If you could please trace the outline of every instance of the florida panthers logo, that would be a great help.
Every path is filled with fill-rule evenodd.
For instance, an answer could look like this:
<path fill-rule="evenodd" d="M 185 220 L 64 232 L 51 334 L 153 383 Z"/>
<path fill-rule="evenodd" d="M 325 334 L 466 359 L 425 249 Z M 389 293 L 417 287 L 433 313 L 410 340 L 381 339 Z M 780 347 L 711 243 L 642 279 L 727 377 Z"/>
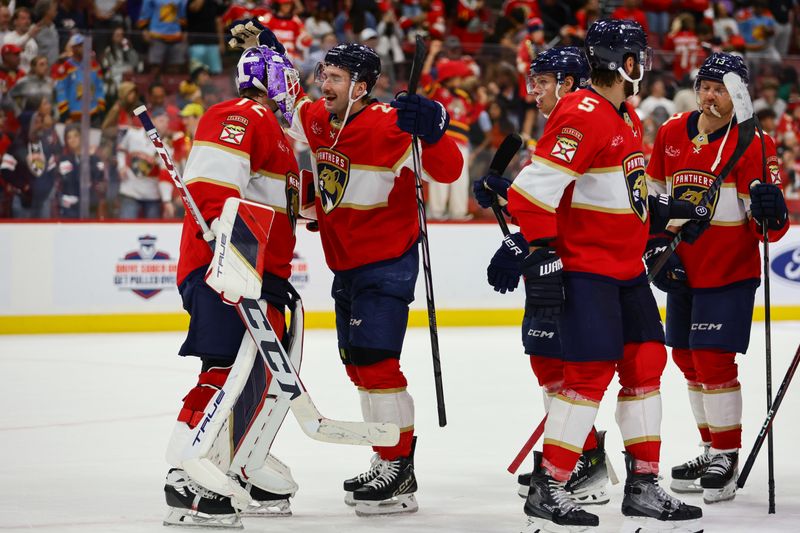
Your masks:
<path fill-rule="evenodd" d="M 325 148 L 321 148 L 316 152 L 318 185 L 322 207 L 324 212 L 328 214 L 340 204 L 344 195 L 348 184 L 350 163 L 348 158 L 338 152 Z"/>
<path fill-rule="evenodd" d="M 674 174 L 672 180 L 672 196 L 677 199 L 689 201 L 695 205 L 700 205 L 710 187 L 717 177 L 712 174 L 694 170 L 682 170 Z M 718 193 L 709 203 L 708 207 L 713 215 L 719 197 Z"/>
<path fill-rule="evenodd" d="M 645 160 L 641 151 L 628 156 L 623 162 L 623 168 L 626 180 L 631 208 L 644 223 L 647 217 L 647 197 L 648 193 L 645 175 Z"/>

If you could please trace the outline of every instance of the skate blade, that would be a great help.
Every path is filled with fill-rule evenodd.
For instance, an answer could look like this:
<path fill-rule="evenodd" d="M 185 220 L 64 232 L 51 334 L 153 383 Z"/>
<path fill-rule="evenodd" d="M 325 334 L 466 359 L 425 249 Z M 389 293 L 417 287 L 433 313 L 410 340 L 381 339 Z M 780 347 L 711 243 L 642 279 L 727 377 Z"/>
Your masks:
<path fill-rule="evenodd" d="M 352 507 L 356 505 L 356 503 L 352 491 L 345 491 L 344 503 L 347 505 Z"/>
<path fill-rule="evenodd" d="M 703 489 L 700 485 L 700 479 L 699 478 L 692 480 L 687 480 L 671 479 L 670 488 L 673 492 L 683 494 L 698 494 L 703 492 Z"/>
<path fill-rule="evenodd" d="M 239 516 L 235 514 L 221 515 L 211 515 L 185 509 L 170 508 L 163 522 L 163 526 L 175 526 L 199 528 L 224 529 L 242 529 L 243 525 Z"/>
<path fill-rule="evenodd" d="M 592 526 L 564 525 L 557 524 L 551 521 L 536 517 L 527 517 L 527 522 L 521 533 L 579 533 L 585 531 L 589 531 L 595 529 Z"/>
<path fill-rule="evenodd" d="M 625 517 L 620 533 L 657 533 L 661 532 L 682 533 L 703 533 L 702 519 L 678 521 L 664 521 L 653 518 L 643 517 Z"/>
<path fill-rule="evenodd" d="M 407 494 L 385 500 L 377 501 L 371 501 L 359 500 L 355 501 L 355 514 L 359 516 L 375 516 L 396 514 L 403 513 L 412 513 L 418 511 L 418 506 L 414 494 Z"/>
<path fill-rule="evenodd" d="M 289 500 L 287 499 L 264 501 L 257 502 L 253 501 L 248 507 L 239 514 L 244 517 L 285 517 L 292 516 L 292 513 Z"/>
<path fill-rule="evenodd" d="M 725 487 L 721 489 L 703 489 L 703 499 L 704 503 L 709 504 L 719 503 L 721 502 L 730 501 L 734 499 L 736 495 L 736 488 L 737 490 L 736 481 L 730 483 Z"/>

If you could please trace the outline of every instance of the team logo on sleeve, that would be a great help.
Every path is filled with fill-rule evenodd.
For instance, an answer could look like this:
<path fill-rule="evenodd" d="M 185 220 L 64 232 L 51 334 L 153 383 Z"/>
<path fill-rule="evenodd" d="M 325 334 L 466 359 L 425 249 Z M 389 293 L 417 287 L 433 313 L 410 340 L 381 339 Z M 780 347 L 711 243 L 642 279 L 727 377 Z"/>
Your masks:
<path fill-rule="evenodd" d="M 339 205 L 343 197 L 348 183 L 350 163 L 349 159 L 341 153 L 325 148 L 321 148 L 316 153 L 317 173 L 318 187 L 320 195 L 321 204 L 324 212 L 328 214 Z"/>
<path fill-rule="evenodd" d="M 647 197 L 648 193 L 645 175 L 645 160 L 641 151 L 628 156 L 623 162 L 623 168 L 629 195 L 630 204 L 632 209 L 643 222 L 647 219 Z"/>
<path fill-rule="evenodd" d="M 225 122 L 221 133 L 220 134 L 219 139 L 224 142 L 235 145 L 239 145 L 243 142 L 246 130 L 246 127 L 239 124 L 236 124 Z"/>
<path fill-rule="evenodd" d="M 694 170 L 683 170 L 673 174 L 672 183 L 672 194 L 674 198 L 689 201 L 695 205 L 699 205 L 716 178 L 713 174 Z M 719 197 L 718 193 L 713 199 L 708 207 L 710 208 L 713 215 Z"/>
<path fill-rule="evenodd" d="M 557 135 L 555 145 L 551 151 L 550 155 L 567 163 L 571 163 L 573 159 L 579 144 L 579 139 L 577 139 L 571 135 Z"/>

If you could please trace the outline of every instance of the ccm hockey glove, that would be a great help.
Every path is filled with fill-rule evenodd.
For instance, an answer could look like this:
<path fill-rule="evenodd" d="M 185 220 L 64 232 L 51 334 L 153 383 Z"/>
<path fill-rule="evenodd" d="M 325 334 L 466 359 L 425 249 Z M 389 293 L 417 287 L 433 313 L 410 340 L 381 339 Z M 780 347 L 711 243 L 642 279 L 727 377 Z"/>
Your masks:
<path fill-rule="evenodd" d="M 487 270 L 487 278 L 489 283 L 494 289 L 494 290 L 503 294 L 514 291 L 518 285 L 519 279 L 521 273 L 520 266 L 523 260 L 528 253 L 528 243 L 521 233 L 514 233 L 505 237 L 502 244 L 491 260 Z"/>
<path fill-rule="evenodd" d="M 562 312 L 565 301 L 563 283 L 563 266 L 560 258 L 553 247 L 546 246 L 536 249 L 522 261 L 522 272 L 525 277 L 526 300 L 525 307 L 526 313 L 538 319 L 553 319 Z"/>
<path fill-rule="evenodd" d="M 653 285 L 665 293 L 678 293 L 687 291 L 688 287 L 686 282 L 687 278 L 683 265 L 679 257 L 676 253 L 672 253 L 663 267 L 656 275 L 653 280 Z M 648 273 L 663 253 L 664 254 L 668 250 L 672 239 L 665 237 L 657 237 L 649 240 L 643 257 L 647 266 Z"/>
<path fill-rule="evenodd" d="M 710 219 L 711 215 L 710 209 L 703 205 L 696 205 L 689 201 L 685 200 L 676 199 L 666 194 L 660 194 L 656 196 L 648 196 L 648 209 L 651 218 L 650 227 L 650 234 L 657 234 L 663 232 L 671 219 L 686 219 L 702 221 L 706 221 Z"/>
<path fill-rule="evenodd" d="M 788 210 L 782 193 L 779 187 L 770 183 L 755 182 L 750 186 L 751 213 L 754 220 L 760 225 L 766 220 L 768 229 L 776 231 L 782 229 L 786 224 L 788 220 Z"/>
<path fill-rule="evenodd" d="M 285 55 L 286 51 L 284 46 L 280 42 L 272 31 L 261 24 L 257 17 L 250 19 L 240 19 L 233 22 L 229 27 L 230 39 L 228 39 L 228 44 L 231 48 L 243 50 L 261 45 L 266 46 L 272 50 L 280 54 Z"/>
<path fill-rule="evenodd" d="M 507 191 L 513 182 L 504 177 L 491 172 L 473 183 L 473 193 L 479 205 L 484 208 L 489 208 L 492 204 L 496 195 L 507 201 Z"/>
<path fill-rule="evenodd" d="M 449 124 L 449 115 L 442 104 L 417 94 L 400 94 L 391 102 L 391 106 L 397 109 L 397 124 L 400 129 L 413 135 L 417 135 L 421 140 L 428 144 L 434 144 L 443 136 Z"/>

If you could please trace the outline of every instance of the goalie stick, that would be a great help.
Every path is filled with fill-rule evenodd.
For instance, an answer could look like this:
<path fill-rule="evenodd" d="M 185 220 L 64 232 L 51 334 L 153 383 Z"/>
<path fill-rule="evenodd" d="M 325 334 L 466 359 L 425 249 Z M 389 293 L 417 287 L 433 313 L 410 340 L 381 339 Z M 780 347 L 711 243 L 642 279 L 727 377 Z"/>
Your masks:
<path fill-rule="evenodd" d="M 435 304 L 427 227 L 427 222 L 422 182 L 422 170 L 420 150 L 417 136 L 412 134 L 412 156 L 415 178 L 420 236 L 425 284 L 434 376 L 439 427 L 443 427 L 447 425 L 444 397 Z M 422 36 L 416 35 L 416 44 L 407 91 L 408 94 L 416 94 L 421 71 L 427 52 Z"/>
<path fill-rule="evenodd" d="M 257 349 L 279 386 L 278 394 L 290 400 L 290 408 L 302 429 L 309 437 L 320 441 L 344 444 L 379 446 L 393 446 L 399 441 L 399 429 L 396 424 L 331 420 L 322 416 L 316 407 L 272 328 L 257 300 L 243 299 L 236 307 L 239 314 Z M 204 234 L 210 231 L 191 195 L 174 166 L 170 156 L 153 124 L 145 106 L 140 106 L 134 110 L 134 114 L 138 117 L 167 169 L 189 212 Z M 208 407 L 214 407 L 221 398 L 213 398 Z M 203 429 L 206 424 L 200 424 L 199 428 Z M 213 241 L 208 244 L 213 248 Z"/>
<path fill-rule="evenodd" d="M 738 134 L 737 143 L 733 152 L 725 165 L 701 199 L 698 205 L 709 209 L 725 180 L 749 147 L 755 135 L 755 120 L 752 103 L 746 86 L 740 77 L 734 73 L 728 72 L 723 77 L 723 83 L 731 96 L 737 121 L 737 130 Z M 679 231 L 672 240 L 668 248 L 658 259 L 648 273 L 648 282 L 652 283 L 653 280 L 662 269 L 670 257 L 682 240 L 682 235 Z"/>
<path fill-rule="evenodd" d="M 757 436 L 752 449 L 741 471 L 737 480 L 737 484 L 738 488 L 743 488 L 749 476 L 750 472 L 764 442 L 766 439 L 778 410 L 787 392 L 794 375 L 800 362 L 800 347 L 799 345 L 773 401 L 771 407 L 763 424 Z"/>
<path fill-rule="evenodd" d="M 489 169 L 490 173 L 496 174 L 502 176 L 510 162 L 519 150 L 522 145 L 522 138 L 516 133 L 512 133 L 505 138 L 499 147 L 490 163 Z M 491 208 L 504 236 L 510 235 L 509 229 L 500 207 L 498 195 L 495 195 Z"/>

